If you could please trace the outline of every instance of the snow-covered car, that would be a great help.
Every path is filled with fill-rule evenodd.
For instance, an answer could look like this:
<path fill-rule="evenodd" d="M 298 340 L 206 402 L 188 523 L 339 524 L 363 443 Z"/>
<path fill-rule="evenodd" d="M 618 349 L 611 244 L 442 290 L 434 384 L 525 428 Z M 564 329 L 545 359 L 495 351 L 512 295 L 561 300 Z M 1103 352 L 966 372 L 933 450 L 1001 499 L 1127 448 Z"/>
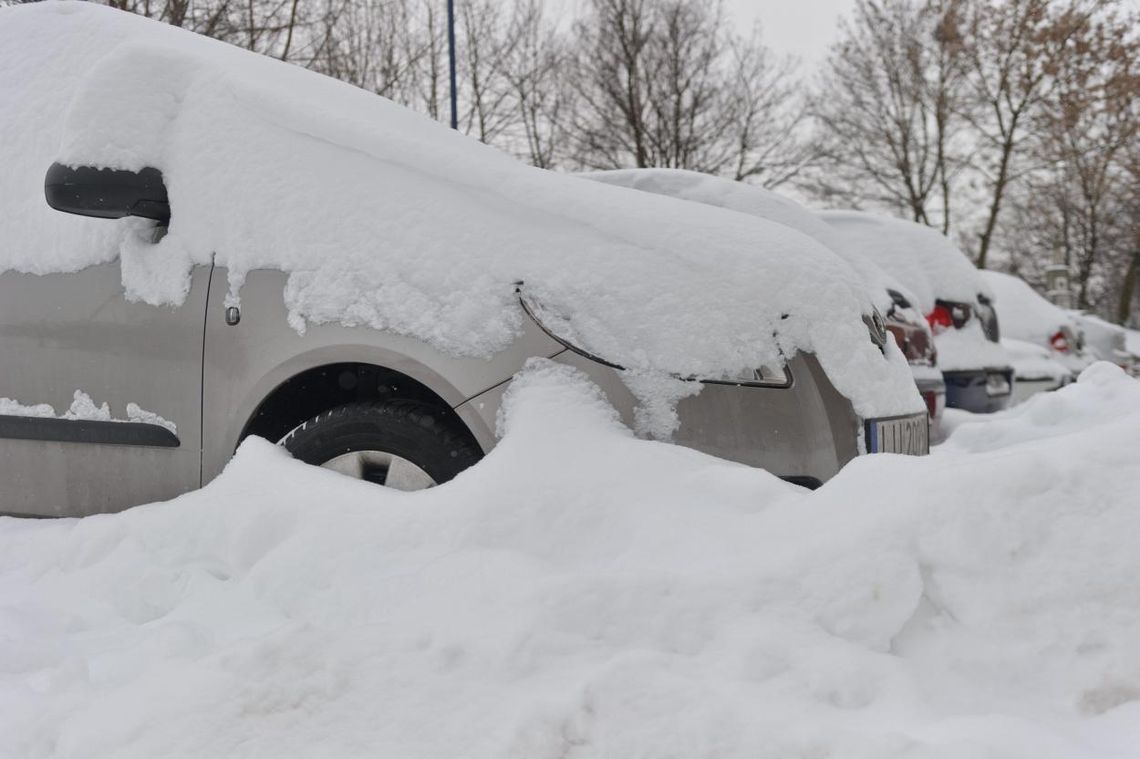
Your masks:
<path fill-rule="evenodd" d="M 1000 344 L 1000 331 L 992 292 L 968 259 L 950 240 L 936 230 L 921 224 L 858 211 L 825 211 L 820 216 L 841 235 L 847 244 L 900 280 L 914 295 L 933 332 L 939 366 L 946 384 L 947 406 L 977 413 L 988 413 L 1000 410 L 1010 402 L 1013 380 L 1013 370 L 1008 356 Z"/>
<path fill-rule="evenodd" d="M 985 269 L 981 275 L 994 294 L 1003 337 L 1031 343 L 1045 349 L 1051 358 L 1068 369 L 1073 378 L 1096 359 L 1085 352 L 1082 330 L 1073 315 L 1044 298 L 1020 277 Z M 1015 374 L 1015 380 L 1021 375 Z"/>
<path fill-rule="evenodd" d="M 936 351 L 929 326 L 912 305 L 914 298 L 902 284 L 869 259 L 846 245 L 843 238 L 813 212 L 790 198 L 764 188 L 696 172 L 672 169 L 630 169 L 589 172 L 583 176 L 596 181 L 737 211 L 785 225 L 817 240 L 846 261 L 861 276 L 872 299 L 884 318 L 886 328 L 908 361 L 917 387 L 927 406 L 930 419 L 936 421 L 945 405 L 945 384 L 937 365 Z"/>
<path fill-rule="evenodd" d="M 1096 359 L 1110 362 L 1119 366 L 1127 372 L 1134 373 L 1133 354 L 1128 350 L 1127 331 L 1124 327 L 1108 322 L 1094 315 L 1078 311 L 1071 311 L 1070 314 L 1080 329 L 1086 352 Z"/>
<path fill-rule="evenodd" d="M 212 480 L 248 435 L 278 441 L 301 460 L 392 487 L 415 489 L 446 482 L 495 446 L 498 409 L 512 377 L 529 362 L 550 360 L 576 367 L 593 379 L 624 421 L 639 433 L 756 466 L 805 485 L 818 485 L 859 453 L 927 451 L 927 416 L 908 369 L 846 264 L 812 238 L 761 219 L 534 169 L 380 97 L 314 73 L 130 14 L 82 2 L 0 7 L 0 202 L 5 240 L 0 262 L 0 512 L 78 516 L 171 497 Z"/>
<path fill-rule="evenodd" d="M 1058 359 L 1055 353 L 1037 343 L 1011 338 L 1003 337 L 1001 343 L 1009 356 L 1014 370 L 1014 383 L 1009 405 L 1015 405 L 1038 393 L 1055 390 L 1075 380 L 1072 370 Z"/>

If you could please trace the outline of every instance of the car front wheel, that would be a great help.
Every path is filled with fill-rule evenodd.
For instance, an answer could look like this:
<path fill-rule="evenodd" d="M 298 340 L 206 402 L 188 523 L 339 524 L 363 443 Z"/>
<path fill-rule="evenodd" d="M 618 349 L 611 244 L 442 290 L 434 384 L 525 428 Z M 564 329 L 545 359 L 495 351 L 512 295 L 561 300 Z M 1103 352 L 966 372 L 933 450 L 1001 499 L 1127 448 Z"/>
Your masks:
<path fill-rule="evenodd" d="M 458 429 L 444 413 L 429 404 L 410 400 L 390 400 L 346 404 L 321 413 L 293 429 L 279 443 L 299 460 L 336 471 L 345 475 L 404 491 L 419 490 L 448 481 L 481 458 L 482 452 L 466 430 Z"/>

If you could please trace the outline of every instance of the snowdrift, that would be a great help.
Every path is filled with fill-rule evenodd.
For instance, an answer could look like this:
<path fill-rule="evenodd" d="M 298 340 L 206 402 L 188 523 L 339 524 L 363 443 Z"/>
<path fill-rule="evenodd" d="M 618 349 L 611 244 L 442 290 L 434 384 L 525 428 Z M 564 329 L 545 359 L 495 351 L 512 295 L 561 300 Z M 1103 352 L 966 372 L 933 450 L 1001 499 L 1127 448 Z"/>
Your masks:
<path fill-rule="evenodd" d="M 982 421 L 961 423 L 944 447 L 930 457 L 862 456 L 815 494 L 800 490 L 762 472 L 632 436 L 592 385 L 567 368 L 535 360 L 512 387 L 502 420 L 505 438 L 484 462 L 442 487 L 414 494 L 388 492 L 296 463 L 278 448 L 251 439 L 213 485 L 171 502 L 78 521 L 29 522 L 0 518 L 0 756 L 22 757 L 559 757 L 1132 757 L 1140 743 L 1140 506 L 1140 384 L 1106 363 L 1086 369 L 1078 383 Z"/>

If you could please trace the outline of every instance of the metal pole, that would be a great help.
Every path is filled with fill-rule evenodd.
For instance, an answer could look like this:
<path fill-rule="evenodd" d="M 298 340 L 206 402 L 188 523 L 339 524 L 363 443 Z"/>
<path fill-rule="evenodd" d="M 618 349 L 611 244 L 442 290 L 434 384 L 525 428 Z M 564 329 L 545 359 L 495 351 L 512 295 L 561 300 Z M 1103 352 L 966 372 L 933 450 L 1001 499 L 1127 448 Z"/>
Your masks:
<path fill-rule="evenodd" d="M 447 0 L 448 24 L 449 73 L 450 81 L 450 125 L 452 129 L 458 129 L 457 90 L 456 57 L 454 0 Z"/>

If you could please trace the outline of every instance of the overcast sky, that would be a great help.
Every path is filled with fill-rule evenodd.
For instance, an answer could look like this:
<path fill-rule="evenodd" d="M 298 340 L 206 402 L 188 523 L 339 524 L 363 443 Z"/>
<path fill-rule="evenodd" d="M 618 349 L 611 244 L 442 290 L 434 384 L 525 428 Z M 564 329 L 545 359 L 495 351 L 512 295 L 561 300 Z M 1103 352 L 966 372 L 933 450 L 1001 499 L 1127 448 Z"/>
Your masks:
<path fill-rule="evenodd" d="M 746 28 L 757 21 L 762 24 L 764 42 L 778 52 L 796 54 L 809 67 L 823 58 L 830 43 L 835 39 L 838 20 L 854 6 L 856 0 L 727 0 L 727 4 L 735 13 L 742 27 Z"/>
<path fill-rule="evenodd" d="M 835 41 L 838 22 L 841 16 L 848 15 L 855 4 L 855 0 L 726 0 L 726 4 L 736 15 L 742 27 L 746 28 L 757 21 L 762 24 L 764 41 L 777 52 L 794 54 L 801 58 L 807 70 L 813 69 L 815 64 L 823 59 L 831 42 Z M 1140 0 L 1125 0 L 1125 5 L 1136 11 L 1140 11 Z"/>

